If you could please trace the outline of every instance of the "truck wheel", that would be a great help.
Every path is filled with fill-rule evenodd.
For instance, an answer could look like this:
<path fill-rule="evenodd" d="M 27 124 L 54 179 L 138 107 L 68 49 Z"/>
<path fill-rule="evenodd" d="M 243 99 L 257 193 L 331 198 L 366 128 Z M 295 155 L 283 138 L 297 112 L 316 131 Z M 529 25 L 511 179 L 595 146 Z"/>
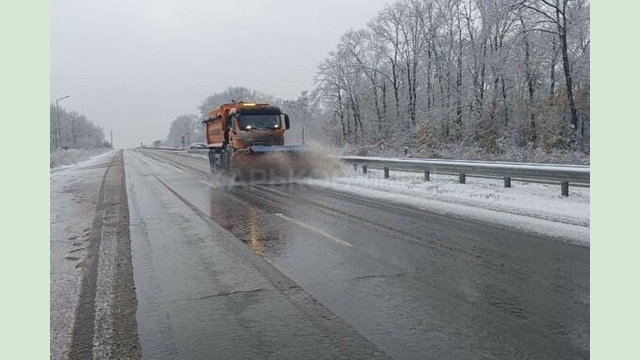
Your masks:
<path fill-rule="evenodd" d="M 210 149 L 208 154 L 209 158 L 210 171 L 213 173 L 215 172 L 215 161 L 216 163 L 215 155 L 215 151 L 214 149 Z"/>
<path fill-rule="evenodd" d="M 223 148 L 221 153 L 220 156 L 220 166 L 222 171 L 227 172 L 229 172 L 228 171 L 230 167 L 230 159 L 229 152 L 227 148 Z"/>

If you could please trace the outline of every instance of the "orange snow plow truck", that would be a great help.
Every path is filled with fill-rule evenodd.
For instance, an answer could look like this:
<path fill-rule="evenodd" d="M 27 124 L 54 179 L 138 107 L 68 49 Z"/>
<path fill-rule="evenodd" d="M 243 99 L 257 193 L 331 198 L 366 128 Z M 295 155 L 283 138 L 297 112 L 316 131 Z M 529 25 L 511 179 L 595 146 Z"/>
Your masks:
<path fill-rule="evenodd" d="M 257 178 L 264 179 L 294 175 L 300 171 L 301 158 L 304 152 L 304 145 L 285 145 L 284 133 L 290 126 L 288 115 L 282 113 L 280 108 L 264 103 L 251 103 L 242 101 L 224 104 L 208 112 L 203 121 L 206 143 L 209 149 L 209 164 L 212 172 L 220 171 L 235 176 L 253 180 Z"/>

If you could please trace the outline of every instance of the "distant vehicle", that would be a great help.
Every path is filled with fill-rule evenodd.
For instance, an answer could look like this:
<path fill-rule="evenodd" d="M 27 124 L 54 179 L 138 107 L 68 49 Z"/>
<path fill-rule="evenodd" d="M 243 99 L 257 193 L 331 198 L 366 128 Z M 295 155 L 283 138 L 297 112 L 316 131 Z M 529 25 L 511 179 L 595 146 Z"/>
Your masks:
<path fill-rule="evenodd" d="M 189 149 L 193 150 L 194 149 L 208 149 L 208 148 L 207 144 L 201 143 L 194 143 L 190 145 Z"/>

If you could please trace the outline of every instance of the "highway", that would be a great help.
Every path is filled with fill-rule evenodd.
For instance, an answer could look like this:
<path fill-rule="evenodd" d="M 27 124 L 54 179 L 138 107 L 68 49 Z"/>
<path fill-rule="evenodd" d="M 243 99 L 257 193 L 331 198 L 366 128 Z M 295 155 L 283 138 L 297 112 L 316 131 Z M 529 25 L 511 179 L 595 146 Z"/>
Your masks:
<path fill-rule="evenodd" d="M 133 275 L 137 301 L 136 323 L 143 359 L 200 358 L 311 358 L 476 359 L 480 358 L 523 359 L 569 359 L 589 357 L 589 248 L 462 218 L 454 218 L 400 204 L 299 184 L 227 186 L 210 175 L 207 160 L 183 153 L 145 149 L 125 150 L 123 157 L 128 206 Z"/>

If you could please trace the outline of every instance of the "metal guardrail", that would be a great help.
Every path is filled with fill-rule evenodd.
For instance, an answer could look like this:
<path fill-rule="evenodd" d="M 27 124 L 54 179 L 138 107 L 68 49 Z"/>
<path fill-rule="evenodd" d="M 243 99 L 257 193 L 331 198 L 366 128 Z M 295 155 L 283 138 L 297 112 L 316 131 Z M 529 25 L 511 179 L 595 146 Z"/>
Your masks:
<path fill-rule="evenodd" d="M 157 147 L 147 146 L 143 146 L 141 147 L 137 147 L 137 149 L 146 149 L 153 150 L 172 151 L 184 151 L 183 149 L 174 147 Z"/>
<path fill-rule="evenodd" d="M 424 172 L 424 181 L 429 181 L 431 173 L 444 174 L 457 174 L 460 183 L 466 183 L 466 177 L 482 177 L 503 178 L 505 187 L 511 187 L 512 179 L 518 181 L 541 181 L 560 184 L 562 196 L 569 196 L 569 184 L 590 185 L 590 167 L 583 165 L 564 165 L 529 163 L 501 162 L 470 161 L 464 160 L 407 159 L 352 156 L 340 156 L 335 158 L 352 165 L 356 171 L 360 166 L 364 174 L 368 172 L 368 168 L 374 168 L 383 169 L 385 178 L 389 177 L 390 170 L 397 170 L 413 172 Z M 189 149 L 185 152 L 200 154 L 204 156 L 208 154 L 209 149 Z M 178 150 L 165 148 L 164 150 Z"/>
<path fill-rule="evenodd" d="M 170 147 L 155 147 L 146 146 L 142 147 L 138 147 L 138 149 L 158 150 L 165 151 L 182 152 L 195 153 L 199 154 L 208 155 L 209 151 L 209 149 L 186 149 Z"/>
<path fill-rule="evenodd" d="M 197 154 L 204 155 L 208 156 L 209 152 L 209 149 L 187 149 L 186 152 L 188 153 L 192 153 Z"/>
<path fill-rule="evenodd" d="M 558 165 L 544 164 L 496 162 L 466 161 L 455 160 L 451 161 L 443 160 L 401 159 L 351 156 L 339 157 L 342 161 L 353 165 L 355 171 L 360 165 L 364 174 L 368 168 L 384 168 L 384 177 L 388 179 L 390 170 L 400 170 L 416 172 L 424 172 L 424 180 L 429 181 L 430 173 L 458 174 L 460 183 L 466 183 L 466 176 L 483 176 L 504 178 L 504 187 L 511 187 L 512 177 L 521 180 L 539 180 L 561 184 L 561 195 L 569 196 L 569 184 L 590 184 L 590 167 L 578 165 Z"/>

